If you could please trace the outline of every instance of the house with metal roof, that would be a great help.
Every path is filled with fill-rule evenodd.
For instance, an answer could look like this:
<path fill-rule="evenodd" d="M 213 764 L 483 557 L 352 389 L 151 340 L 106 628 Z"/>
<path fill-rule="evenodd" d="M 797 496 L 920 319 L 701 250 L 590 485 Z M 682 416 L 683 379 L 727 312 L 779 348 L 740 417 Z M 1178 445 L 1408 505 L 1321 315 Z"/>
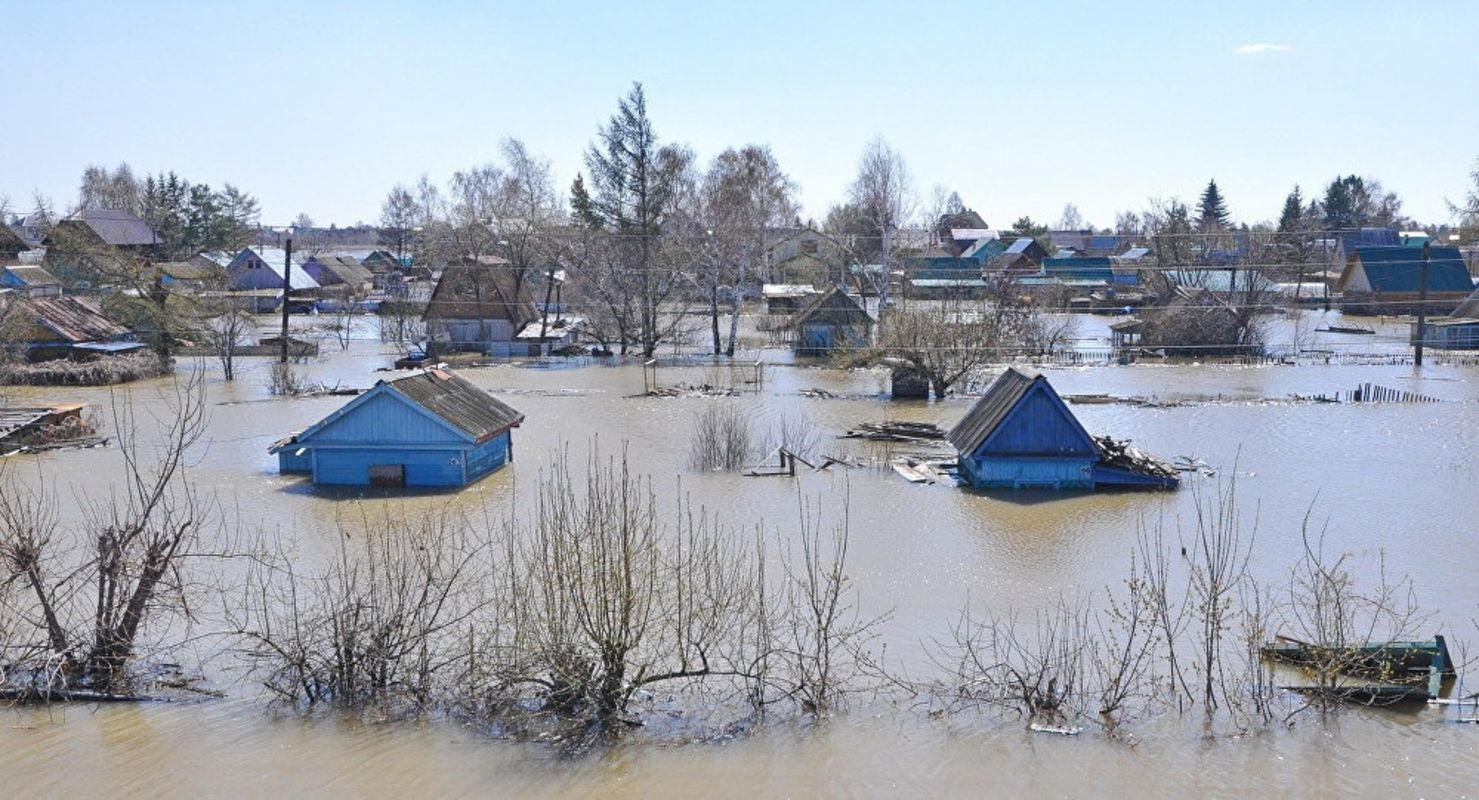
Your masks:
<path fill-rule="evenodd" d="M 20 347 L 31 361 L 131 351 L 145 347 L 144 343 L 136 342 L 134 332 L 103 315 L 95 304 L 88 300 L 70 296 L 22 297 L 5 308 L 0 324 L 11 347 Z"/>
<path fill-rule="evenodd" d="M 1078 286 L 1100 286 L 1113 283 L 1115 278 L 1110 257 L 1056 257 L 1043 259 L 1043 276 L 1055 279 L 1062 284 Z"/>
<path fill-rule="evenodd" d="M 367 289 L 373 284 L 373 274 L 354 257 L 346 255 L 314 255 L 302 262 L 302 269 L 321 286 L 327 288 L 336 288 L 342 291 L 350 291 Z"/>
<path fill-rule="evenodd" d="M 865 309 L 851 296 L 845 293 L 841 287 L 834 288 L 817 297 L 792 316 L 789 326 L 794 335 L 793 348 L 796 355 L 806 357 L 824 357 L 840 350 L 862 348 L 869 345 L 874 321 Z"/>
<path fill-rule="evenodd" d="M 496 357 L 520 357 L 539 354 L 539 347 L 518 340 L 518 333 L 541 317 L 527 286 L 503 259 L 467 259 L 447 266 L 436 285 L 423 315 L 427 328 L 428 352 L 434 355 L 460 351 L 477 352 Z"/>
<path fill-rule="evenodd" d="M 227 267 L 232 290 L 247 291 L 269 289 L 282 290 L 284 285 L 284 274 L 287 273 L 291 291 L 296 292 L 320 289 L 320 284 L 297 263 L 288 270 L 286 252 L 280 248 L 259 248 L 247 247 L 238 252 Z"/>
<path fill-rule="evenodd" d="M 42 264 L 67 287 L 87 287 L 116 273 L 138 259 L 149 255 L 157 243 L 156 235 L 140 218 L 130 212 L 111 209 L 86 208 L 78 211 L 52 227 L 42 242 L 46 248 Z"/>
<path fill-rule="evenodd" d="M 1179 483 L 1173 470 L 1141 452 L 1106 437 L 1095 438 L 1087 432 L 1044 376 L 1008 367 L 957 425 L 947 433 L 947 441 L 957 450 L 959 475 L 972 487 L 983 489 L 1090 489 L 1112 487 L 1174 488 Z"/>
<path fill-rule="evenodd" d="M 1022 236 L 1006 244 L 999 255 L 987 262 L 987 269 L 991 271 L 1027 273 L 1037 273 L 1048 254 L 1045 248 L 1032 237 Z"/>
<path fill-rule="evenodd" d="M 53 296 L 61 294 L 61 282 L 42 267 L 33 265 L 12 265 L 0 268 L 0 288 L 8 288 L 23 296 Z"/>
<path fill-rule="evenodd" d="M 1470 296 L 1475 287 L 1467 266 L 1456 247 L 1429 247 L 1425 291 L 1423 284 L 1423 248 L 1399 246 L 1359 246 L 1352 249 L 1335 287 L 1343 296 L 1343 307 L 1348 313 L 1377 315 L 1416 313 L 1422 304 L 1429 313 L 1449 313 Z M 1420 303 L 1419 294 L 1425 294 L 1426 299 Z"/>
<path fill-rule="evenodd" d="M 499 469 L 512 460 L 511 430 L 522 423 L 524 415 L 457 375 L 443 369 L 430 369 L 407 377 L 381 382 L 314 425 L 272 445 L 268 452 L 278 456 L 280 473 L 309 475 L 315 484 L 353 486 L 421 487 L 463 487 Z"/>

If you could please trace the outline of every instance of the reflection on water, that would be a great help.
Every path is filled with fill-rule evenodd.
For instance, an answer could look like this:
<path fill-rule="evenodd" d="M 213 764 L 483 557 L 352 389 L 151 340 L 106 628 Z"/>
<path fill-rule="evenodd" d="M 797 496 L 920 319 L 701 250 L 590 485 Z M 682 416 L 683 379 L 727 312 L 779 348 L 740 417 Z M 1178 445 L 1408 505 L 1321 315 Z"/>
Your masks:
<path fill-rule="evenodd" d="M 211 663 L 233 699 L 199 703 L 9 710 L 0 719 L 5 795 L 81 794 L 259 795 L 270 794 L 387 795 L 644 796 L 1085 794 L 1136 796 L 1245 796 L 1251 791 L 1293 794 L 1458 795 L 1479 786 L 1479 731 L 1447 723 L 1438 711 L 1345 713 L 1324 730 L 1310 724 L 1208 743 L 1174 720 L 1152 722 L 1134 747 L 1093 736 L 1035 738 L 1014 725 L 968 720 L 930 721 L 911 708 L 867 708 L 819 726 L 781 726 L 747 739 L 675 748 L 626 746 L 587 760 L 561 760 L 544 748 L 494 741 L 478 730 L 447 724 L 368 724 L 325 716 L 305 719 L 268 713 L 230 659 Z M 892 657 L 915 673 L 930 668 L 918 643 L 945 634 L 966 599 L 999 607 L 1033 608 L 1065 594 L 1083 595 L 1123 581 L 1137 526 L 1190 519 L 1196 491 L 1216 488 L 1214 479 L 1192 478 L 1187 490 L 1170 494 L 986 495 L 906 482 L 884 468 L 804 473 L 794 480 L 686 472 L 691 419 L 708 402 L 737 402 L 764 427 L 784 412 L 803 411 L 823 433 L 823 453 L 876 455 L 869 445 L 830 437 L 862 421 L 902 418 L 950 425 L 971 401 L 894 404 L 875 399 L 885 385 L 880 373 L 791 366 L 769 369 L 763 391 L 725 400 L 691 397 L 643 398 L 640 368 L 532 369 L 506 365 L 463 372 L 528 415 L 515 437 L 515 464 L 460 493 L 332 492 L 277 473 L 267 445 L 335 410 L 346 398 L 267 399 L 267 363 L 250 359 L 234 384 L 211 381 L 212 420 L 189 470 L 238 520 L 266 531 L 305 563 L 331 555 L 338 524 L 384 513 L 521 513 L 552 450 L 567 442 L 577 454 L 595 440 L 610 453 L 625 443 L 634 466 L 709 509 L 738 524 L 789 525 L 800 496 L 851 504 L 851 569 L 864 612 L 894 611 L 882 631 Z M 1258 520 L 1252 570 L 1276 581 L 1299 555 L 1301 522 L 1310 509 L 1334 546 L 1370 563 L 1384 549 L 1391 569 L 1411 575 L 1434 628 L 1475 641 L 1476 596 L 1469 562 L 1479 490 L 1472 471 L 1479 452 L 1479 369 L 1369 366 L 1144 366 L 1053 369 L 1048 375 L 1060 392 L 1224 400 L 1176 407 L 1074 406 L 1088 429 L 1121 437 L 1162 456 L 1198 457 L 1238 483 L 1240 503 Z M 101 476 L 114 475 L 118 451 L 99 448 L 7 460 L 28 481 L 43 475 L 69 507 L 106 489 Z M 1261 399 L 1344 391 L 1364 381 L 1420 392 L 1449 402 L 1415 405 L 1263 404 Z M 306 365 L 314 381 L 364 387 L 393 357 L 367 343 Z M 14 389 L 13 401 L 78 399 L 106 407 L 109 391 Z M 697 366 L 661 369 L 663 385 L 705 382 L 713 370 Z M 164 396 L 158 382 L 127 390 L 141 407 L 157 411 Z M 813 387 L 844 399 L 803 397 Z"/>

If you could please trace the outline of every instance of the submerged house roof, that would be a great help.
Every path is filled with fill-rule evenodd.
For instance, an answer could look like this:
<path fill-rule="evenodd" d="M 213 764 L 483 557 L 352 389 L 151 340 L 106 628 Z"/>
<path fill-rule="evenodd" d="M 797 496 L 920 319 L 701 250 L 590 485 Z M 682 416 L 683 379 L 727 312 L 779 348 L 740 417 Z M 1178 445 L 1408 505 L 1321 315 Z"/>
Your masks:
<path fill-rule="evenodd" d="M 1357 247 L 1350 254 L 1337 286 L 1342 291 L 1381 293 L 1416 293 L 1421 289 L 1422 249 L 1395 245 L 1376 247 Z M 1429 247 L 1427 291 L 1437 293 L 1471 293 L 1475 287 L 1467 267 L 1458 249 L 1453 247 Z"/>
<path fill-rule="evenodd" d="M 1059 412 L 1066 435 L 1051 448 L 1056 452 L 1067 452 L 1090 455 L 1097 454 L 1098 449 L 1092 438 L 1067 408 L 1043 375 L 1009 367 L 988 389 L 962 420 L 947 433 L 947 441 L 962 454 L 971 454 L 992 443 L 1017 408 L 1030 396 L 1039 395 Z"/>

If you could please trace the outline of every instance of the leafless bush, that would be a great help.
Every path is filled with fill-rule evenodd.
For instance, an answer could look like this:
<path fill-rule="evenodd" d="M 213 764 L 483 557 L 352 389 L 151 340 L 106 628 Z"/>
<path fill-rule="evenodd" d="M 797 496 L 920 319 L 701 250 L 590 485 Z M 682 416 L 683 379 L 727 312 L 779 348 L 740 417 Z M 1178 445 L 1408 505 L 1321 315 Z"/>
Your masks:
<path fill-rule="evenodd" d="M 275 396 L 297 396 L 307 393 L 311 387 L 302 374 L 290 364 L 277 362 L 272 365 L 269 380 L 269 393 Z"/>
<path fill-rule="evenodd" d="M 23 487 L 9 474 L 0 494 L 0 585 L 10 588 L 0 619 L 10 619 L 13 632 L 5 642 L 4 671 L 0 687 L 19 697 L 65 697 L 76 691 L 127 692 L 130 667 L 145 627 L 162 618 L 189 613 L 181 564 L 192 554 L 208 511 L 182 476 L 185 452 L 204 431 L 206 414 L 200 372 L 177 384 L 161 447 L 149 453 L 137 441 L 138 426 L 126 397 L 113 400 L 113 424 L 123 462 L 121 479 L 114 492 L 96 495 L 85 511 L 85 531 L 64 526 L 55 497 L 45 486 Z"/>
<path fill-rule="evenodd" d="M 261 561 L 240 597 L 225 610 L 234 631 L 263 662 L 263 683 L 278 699 L 296 706 L 332 705 L 350 708 L 375 708 L 387 713 L 422 710 L 434 704 L 449 684 L 443 676 L 459 668 L 459 634 L 484 607 L 490 596 L 477 585 L 488 577 L 479 571 L 487 543 L 473 539 L 446 514 L 413 520 L 394 518 L 372 525 L 356 538 L 341 520 L 338 560 L 314 574 L 300 574 L 285 553 Z"/>
<path fill-rule="evenodd" d="M 762 451 L 772 452 L 778 447 L 800 456 L 806 457 L 820 446 L 821 434 L 811 417 L 804 412 L 798 411 L 783 411 L 772 421 Z"/>
<path fill-rule="evenodd" d="M 733 471 L 742 468 L 753 457 L 753 421 L 739 404 L 724 402 L 707 403 L 695 417 L 689 459 L 691 468 L 702 471 Z"/>

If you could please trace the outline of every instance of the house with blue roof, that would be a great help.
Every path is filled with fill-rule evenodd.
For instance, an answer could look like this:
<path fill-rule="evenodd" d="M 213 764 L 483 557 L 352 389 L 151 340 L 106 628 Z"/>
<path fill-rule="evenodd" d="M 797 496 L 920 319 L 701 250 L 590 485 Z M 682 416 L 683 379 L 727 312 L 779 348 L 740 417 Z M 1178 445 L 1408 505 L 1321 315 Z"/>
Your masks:
<path fill-rule="evenodd" d="M 1087 490 L 1112 487 L 1175 488 L 1179 483 L 1174 470 L 1153 458 L 1107 437 L 1091 437 L 1044 376 L 1008 367 L 946 437 L 957 451 L 959 475 L 969 486 L 982 489 L 1016 489 Z"/>
<path fill-rule="evenodd" d="M 1106 285 L 1116 281 L 1110 257 L 1054 257 L 1043 260 L 1043 276 L 1052 278 L 1065 285 L 1092 286 Z"/>
<path fill-rule="evenodd" d="M 1452 311 L 1474 291 L 1474 283 L 1459 249 L 1452 247 L 1429 247 L 1425 299 L 1421 304 L 1418 298 L 1423 292 L 1423 248 L 1396 246 L 1357 246 L 1352 249 L 1335 287 L 1343 295 L 1343 308 L 1350 314 L 1415 314 L 1421 305 L 1430 313 L 1447 313 Z"/>
<path fill-rule="evenodd" d="M 273 443 L 268 452 L 278 456 L 280 473 L 310 475 L 314 484 L 353 486 L 418 487 L 463 487 L 497 470 L 512 460 L 511 430 L 522 423 L 524 415 L 456 375 L 441 369 L 433 369 L 391 381 L 383 381 L 306 430 Z"/>

